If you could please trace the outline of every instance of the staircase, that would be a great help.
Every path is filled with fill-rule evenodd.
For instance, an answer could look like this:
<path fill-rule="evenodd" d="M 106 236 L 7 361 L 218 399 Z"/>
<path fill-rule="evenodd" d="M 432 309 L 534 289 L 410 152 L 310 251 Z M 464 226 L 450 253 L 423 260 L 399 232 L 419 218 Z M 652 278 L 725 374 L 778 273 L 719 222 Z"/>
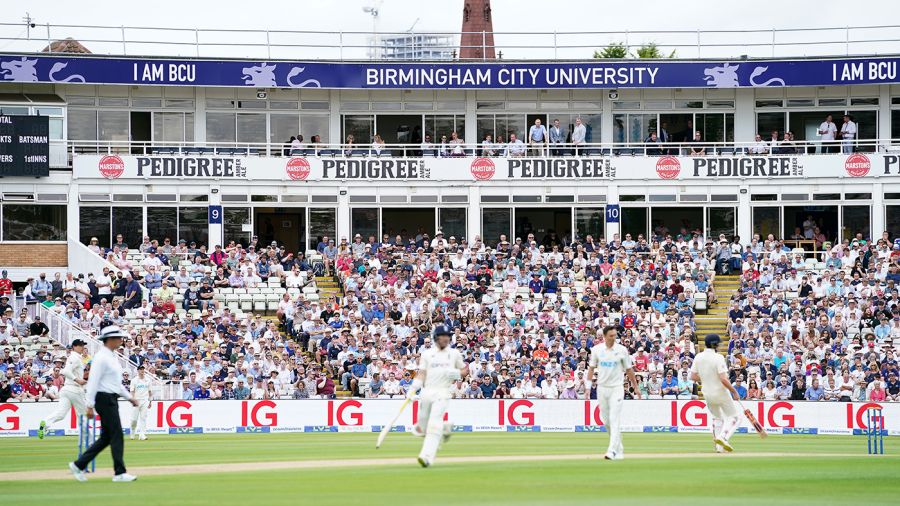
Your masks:
<path fill-rule="evenodd" d="M 336 297 L 341 297 L 343 293 L 337 278 L 330 276 L 315 276 L 315 283 L 318 290 L 320 301 L 329 301 Z"/>
<path fill-rule="evenodd" d="M 698 352 L 705 349 L 704 339 L 705 334 L 714 333 L 719 334 L 723 341 L 720 347 L 721 353 L 725 354 L 728 347 L 729 336 L 726 332 L 728 321 L 728 312 L 730 308 L 730 298 L 740 288 L 740 277 L 736 275 L 716 275 L 713 285 L 716 295 L 717 303 L 710 305 L 706 314 L 695 316 L 696 328 L 696 333 L 698 340 Z"/>

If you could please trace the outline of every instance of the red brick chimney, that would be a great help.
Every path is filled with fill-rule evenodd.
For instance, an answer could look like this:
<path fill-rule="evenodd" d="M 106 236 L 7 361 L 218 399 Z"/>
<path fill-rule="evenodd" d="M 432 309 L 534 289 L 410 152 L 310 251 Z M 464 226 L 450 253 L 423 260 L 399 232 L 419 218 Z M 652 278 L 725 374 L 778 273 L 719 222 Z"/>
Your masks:
<path fill-rule="evenodd" d="M 496 59 L 495 53 L 490 0 L 464 0 L 461 42 L 459 54 L 459 59 Z"/>

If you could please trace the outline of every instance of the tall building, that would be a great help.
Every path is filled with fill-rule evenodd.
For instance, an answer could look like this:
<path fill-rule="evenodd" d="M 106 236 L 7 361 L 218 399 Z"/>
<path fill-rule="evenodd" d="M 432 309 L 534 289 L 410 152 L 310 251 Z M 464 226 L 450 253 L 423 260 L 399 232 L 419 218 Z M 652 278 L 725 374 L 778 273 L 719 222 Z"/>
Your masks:
<path fill-rule="evenodd" d="M 452 60 L 455 47 L 452 35 L 446 35 L 410 32 L 405 34 L 386 36 L 382 36 L 380 42 L 380 59 L 391 60 Z"/>
<path fill-rule="evenodd" d="M 490 0 L 466 0 L 464 5 L 460 49 L 460 59 L 496 59 L 495 53 Z"/>

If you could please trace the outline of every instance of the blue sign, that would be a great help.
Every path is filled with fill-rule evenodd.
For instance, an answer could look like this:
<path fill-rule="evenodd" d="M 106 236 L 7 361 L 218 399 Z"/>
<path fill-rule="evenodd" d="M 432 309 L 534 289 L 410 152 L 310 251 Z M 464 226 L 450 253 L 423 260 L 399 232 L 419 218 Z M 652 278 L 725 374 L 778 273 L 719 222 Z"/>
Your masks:
<path fill-rule="evenodd" d="M 608 204 L 605 209 L 606 219 L 606 223 L 620 223 L 620 206 L 617 204 Z"/>
<path fill-rule="evenodd" d="M 507 425 L 506 428 L 507 432 L 541 432 L 541 427 L 533 425 Z"/>
<path fill-rule="evenodd" d="M 584 62 L 396 63 L 269 61 L 135 58 L 70 55 L 7 54 L 0 57 L 0 82 L 68 83 L 142 85 L 215 86 L 266 88 L 438 89 L 477 89 L 676 88 L 680 87 L 713 88 L 879 84 L 898 83 L 898 58 L 861 58 L 782 60 L 692 61 L 617 61 L 593 60 Z"/>
<path fill-rule="evenodd" d="M 203 427 L 171 427 L 167 430 L 169 434 L 203 434 Z"/>
<path fill-rule="evenodd" d="M 237 433 L 270 433 L 272 427 L 268 426 L 239 426 L 235 428 Z"/>
<path fill-rule="evenodd" d="M 223 209 L 221 205 L 209 205 L 208 208 L 208 224 L 222 224 L 223 216 L 222 218 Z"/>
<path fill-rule="evenodd" d="M 338 432 L 338 426 L 304 426 L 304 432 L 308 433 L 313 432 L 311 433 L 332 432 Z"/>
<path fill-rule="evenodd" d="M 606 426 L 590 425 L 575 425 L 575 432 L 607 432 Z"/>
<path fill-rule="evenodd" d="M 473 426 L 469 425 L 453 425 L 452 428 L 452 432 L 473 432 Z"/>
<path fill-rule="evenodd" d="M 673 433 L 678 432 L 678 426 L 644 426 L 642 431 L 645 433 L 657 433 L 661 432 L 666 433 Z"/>

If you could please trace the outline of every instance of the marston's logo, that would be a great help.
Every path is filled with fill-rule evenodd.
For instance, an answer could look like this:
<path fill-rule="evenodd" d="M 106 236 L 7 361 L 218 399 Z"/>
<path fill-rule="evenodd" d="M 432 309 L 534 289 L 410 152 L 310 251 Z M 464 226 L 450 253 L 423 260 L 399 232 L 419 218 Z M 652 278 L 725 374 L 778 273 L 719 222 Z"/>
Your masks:
<path fill-rule="evenodd" d="M 670 156 L 664 156 L 659 159 L 656 164 L 656 171 L 660 178 L 665 179 L 673 179 L 677 178 L 681 170 L 680 162 L 676 157 Z"/>
<path fill-rule="evenodd" d="M 297 158 L 290 158 L 286 165 L 286 170 L 288 177 L 292 180 L 306 180 L 310 173 L 310 165 L 307 159 L 301 157 Z"/>
<path fill-rule="evenodd" d="M 871 168 L 871 163 L 869 159 L 866 155 L 857 153 L 849 156 L 845 162 L 845 168 L 850 177 L 862 177 L 867 175 Z"/>
<path fill-rule="evenodd" d="M 124 161 L 118 155 L 108 155 L 101 158 L 98 165 L 100 174 L 105 178 L 110 179 L 115 179 L 120 177 L 124 173 L 125 167 Z"/>
<path fill-rule="evenodd" d="M 495 165 L 493 161 L 487 158 L 478 158 L 473 160 L 470 167 L 471 173 L 476 180 L 488 180 L 492 179 L 495 173 Z"/>

